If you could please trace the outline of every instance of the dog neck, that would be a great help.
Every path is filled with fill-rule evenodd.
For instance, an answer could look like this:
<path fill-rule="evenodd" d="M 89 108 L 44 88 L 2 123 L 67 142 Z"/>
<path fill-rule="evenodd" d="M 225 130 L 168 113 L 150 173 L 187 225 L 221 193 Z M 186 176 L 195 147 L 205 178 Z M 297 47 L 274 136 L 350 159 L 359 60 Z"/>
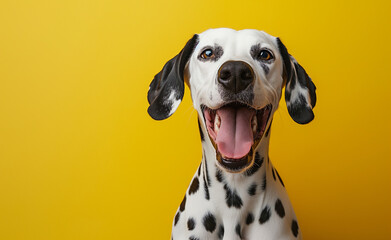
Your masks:
<path fill-rule="evenodd" d="M 200 168 L 201 174 L 198 175 L 205 180 L 205 191 L 209 190 L 209 194 L 213 195 L 214 194 L 220 195 L 221 201 L 228 201 L 227 198 L 233 195 L 241 196 L 241 203 L 235 203 L 237 204 L 248 205 L 247 200 L 251 198 L 245 196 L 262 194 L 266 187 L 266 178 L 269 173 L 271 163 L 268 156 L 269 150 L 270 131 L 267 131 L 257 147 L 255 151 L 254 164 L 244 172 L 238 173 L 231 173 L 217 166 L 216 151 L 209 138 L 202 140 L 203 156 Z M 215 199 L 220 197 L 213 196 L 214 200 Z"/>

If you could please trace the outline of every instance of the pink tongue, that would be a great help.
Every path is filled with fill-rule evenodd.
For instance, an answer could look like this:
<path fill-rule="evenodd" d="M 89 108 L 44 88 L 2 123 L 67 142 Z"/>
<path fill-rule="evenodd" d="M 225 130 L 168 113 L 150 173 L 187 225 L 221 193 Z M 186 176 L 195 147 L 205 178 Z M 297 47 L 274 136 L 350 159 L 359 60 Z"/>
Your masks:
<path fill-rule="evenodd" d="M 238 159 L 242 158 L 247 155 L 250 150 L 253 143 L 253 133 L 251 127 L 251 120 L 254 114 L 254 111 L 252 111 L 248 108 L 244 107 L 240 108 L 224 107 L 216 111 L 220 117 L 221 123 L 220 128 L 217 134 L 216 141 L 217 146 L 220 153 L 226 158 L 234 159 Z"/>

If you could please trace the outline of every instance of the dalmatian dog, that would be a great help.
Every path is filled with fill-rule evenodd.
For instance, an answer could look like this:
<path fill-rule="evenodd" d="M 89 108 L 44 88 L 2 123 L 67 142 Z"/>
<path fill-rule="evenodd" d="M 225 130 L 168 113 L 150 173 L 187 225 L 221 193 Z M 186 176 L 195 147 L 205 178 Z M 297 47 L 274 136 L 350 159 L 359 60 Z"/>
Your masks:
<path fill-rule="evenodd" d="M 208 30 L 200 34 L 195 34 L 187 43 L 180 53 L 166 63 L 163 68 L 152 80 L 148 93 L 149 108 L 148 113 L 153 119 L 160 120 L 165 119 L 172 115 L 178 107 L 184 95 L 184 83 L 190 88 L 194 107 L 198 113 L 198 121 L 202 144 L 203 154 L 202 161 L 174 217 L 171 240 L 210 240 L 214 239 L 235 240 L 246 240 L 301 239 L 302 235 L 297 219 L 285 189 L 283 181 L 269 158 L 270 127 L 284 87 L 286 103 L 290 116 L 299 124 L 307 124 L 314 119 L 313 109 L 316 102 L 315 85 L 304 69 L 289 53 L 280 39 L 258 30 L 235 30 L 223 28 Z"/>

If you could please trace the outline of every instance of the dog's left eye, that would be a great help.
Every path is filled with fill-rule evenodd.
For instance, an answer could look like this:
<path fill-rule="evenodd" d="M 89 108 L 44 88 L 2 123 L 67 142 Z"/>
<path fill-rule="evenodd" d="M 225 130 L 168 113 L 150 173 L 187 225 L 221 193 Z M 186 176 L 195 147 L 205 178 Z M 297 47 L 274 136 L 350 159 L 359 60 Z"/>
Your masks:
<path fill-rule="evenodd" d="M 266 50 L 261 50 L 258 57 L 259 57 L 259 59 L 263 61 L 267 61 L 273 58 L 273 56 L 270 51 Z"/>
<path fill-rule="evenodd" d="M 214 53 L 212 49 L 207 49 L 205 50 L 201 53 L 200 57 L 204 59 L 209 59 L 214 57 Z"/>

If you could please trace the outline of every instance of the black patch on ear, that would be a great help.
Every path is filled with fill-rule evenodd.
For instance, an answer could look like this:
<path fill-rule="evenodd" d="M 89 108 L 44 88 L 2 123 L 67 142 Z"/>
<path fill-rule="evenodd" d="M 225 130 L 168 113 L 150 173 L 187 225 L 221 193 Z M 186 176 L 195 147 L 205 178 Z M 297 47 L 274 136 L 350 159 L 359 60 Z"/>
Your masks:
<path fill-rule="evenodd" d="M 151 117 L 156 120 L 162 120 L 168 118 L 172 114 L 171 110 L 172 110 L 174 101 L 181 101 L 183 97 L 184 93 L 184 73 L 185 67 L 189 59 L 192 54 L 194 49 L 198 42 L 198 36 L 196 33 L 187 43 L 180 53 L 166 63 L 161 71 L 157 74 L 155 76 L 150 85 L 150 88 L 148 92 L 148 101 L 150 105 L 148 109 L 148 112 Z M 173 95 L 170 100 L 170 94 L 174 94 Z"/>
<path fill-rule="evenodd" d="M 308 107 L 306 103 L 307 102 L 306 98 L 302 95 L 299 95 L 299 99 L 295 102 L 291 102 L 291 106 L 288 106 L 288 111 L 290 115 L 294 121 L 300 124 L 304 124 L 308 123 L 314 119 L 314 114 L 311 108 Z"/>
<path fill-rule="evenodd" d="M 282 58 L 284 65 L 284 69 L 286 73 L 287 81 L 288 81 L 291 79 L 292 73 L 291 63 L 289 54 L 285 46 L 278 37 L 277 40 L 277 42 L 278 48 L 282 57 Z"/>
<path fill-rule="evenodd" d="M 311 79 L 309 79 L 308 83 L 308 87 L 310 94 L 311 104 L 313 109 L 316 105 L 316 99 L 317 101 L 316 94 L 316 87 L 314 83 L 313 83 Z M 308 77 L 307 73 L 306 76 Z"/>
<path fill-rule="evenodd" d="M 278 37 L 277 39 L 277 43 L 284 65 L 284 71 L 286 75 L 285 97 L 288 107 L 288 111 L 290 115 L 294 121 L 300 124 L 306 124 L 314 119 L 314 114 L 312 110 L 315 106 L 316 102 L 316 94 L 315 92 L 316 88 L 314 84 L 302 66 L 298 63 L 292 60 L 285 46 Z M 299 87 L 308 92 L 310 103 L 301 93 L 298 98 L 292 99 L 291 93 L 294 89 Z M 307 106 L 310 105 L 311 107 Z"/>

